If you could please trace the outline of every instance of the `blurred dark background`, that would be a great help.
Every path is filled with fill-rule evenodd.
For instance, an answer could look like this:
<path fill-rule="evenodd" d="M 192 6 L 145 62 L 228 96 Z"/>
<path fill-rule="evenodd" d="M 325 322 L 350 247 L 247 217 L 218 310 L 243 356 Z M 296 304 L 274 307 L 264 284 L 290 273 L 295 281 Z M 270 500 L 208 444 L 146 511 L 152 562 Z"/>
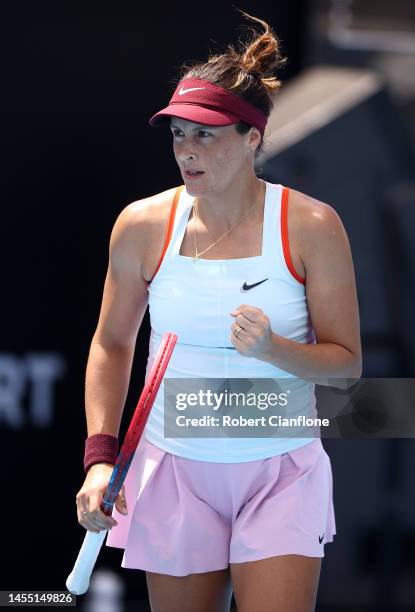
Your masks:
<path fill-rule="evenodd" d="M 2 276 L 0 372 L 0 445 L 3 470 L 1 487 L 5 517 L 2 540 L 3 560 L 0 590 L 63 590 L 85 533 L 76 520 L 75 495 L 83 481 L 82 457 L 86 430 L 83 395 L 86 360 L 97 322 L 107 264 L 110 232 L 119 212 L 129 203 L 182 183 L 167 130 L 150 128 L 148 118 L 167 103 L 173 91 L 179 66 L 186 60 L 203 59 L 244 35 L 246 22 L 233 6 L 267 20 L 280 38 L 288 63 L 278 75 L 284 81 L 266 132 L 268 147 L 257 168 L 263 178 L 301 190 L 333 206 L 340 214 L 351 243 L 358 287 L 365 377 L 415 377 L 415 333 L 411 318 L 415 309 L 415 174 L 415 3 L 411 0 L 290 0 L 257 1 L 238 4 L 214 1 L 203 7 L 192 3 L 120 3 L 110 6 L 93 3 L 10 3 L 1 7 L 2 83 L 1 109 L 2 129 L 1 190 L 2 204 Z M 324 445 L 332 460 L 337 531 L 334 544 L 326 545 L 318 597 L 318 611 L 415 610 L 414 445 L 412 439 L 324 440 Z M 103 547 L 90 593 L 77 601 L 86 610 L 148 610 L 144 571 L 120 569 L 122 550 Z M 149 330 L 148 313 L 140 330 L 122 434 L 143 382 Z"/>

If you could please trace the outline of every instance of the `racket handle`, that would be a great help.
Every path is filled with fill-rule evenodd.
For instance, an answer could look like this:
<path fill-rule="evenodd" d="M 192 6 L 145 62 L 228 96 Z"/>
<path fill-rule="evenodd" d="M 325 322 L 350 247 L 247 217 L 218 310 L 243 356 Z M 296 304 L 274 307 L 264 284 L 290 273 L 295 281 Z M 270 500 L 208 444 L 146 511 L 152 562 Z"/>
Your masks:
<path fill-rule="evenodd" d="M 68 591 L 75 595 L 79 595 L 83 594 L 88 590 L 90 578 L 98 556 L 108 530 L 103 530 L 98 533 L 87 531 L 82 545 L 72 571 L 67 579 L 66 584 Z"/>

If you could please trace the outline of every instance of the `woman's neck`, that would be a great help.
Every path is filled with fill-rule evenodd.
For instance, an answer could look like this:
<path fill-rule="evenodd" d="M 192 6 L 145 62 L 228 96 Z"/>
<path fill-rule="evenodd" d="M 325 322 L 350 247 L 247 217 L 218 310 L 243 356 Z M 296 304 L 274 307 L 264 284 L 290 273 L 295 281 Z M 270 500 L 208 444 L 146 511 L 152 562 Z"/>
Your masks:
<path fill-rule="evenodd" d="M 197 208 L 197 215 L 200 222 L 206 227 L 220 231 L 226 231 L 241 220 L 248 211 L 252 209 L 248 218 L 251 217 L 261 211 L 265 193 L 265 182 L 255 176 L 247 181 L 232 185 L 225 191 L 218 193 L 216 192 L 200 198 L 196 196 L 194 200 Z"/>

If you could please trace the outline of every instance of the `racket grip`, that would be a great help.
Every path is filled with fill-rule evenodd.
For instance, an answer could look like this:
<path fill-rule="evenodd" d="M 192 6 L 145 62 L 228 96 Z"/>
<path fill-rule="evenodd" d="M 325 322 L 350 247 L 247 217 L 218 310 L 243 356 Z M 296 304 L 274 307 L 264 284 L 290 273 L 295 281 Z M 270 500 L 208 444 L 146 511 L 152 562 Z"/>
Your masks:
<path fill-rule="evenodd" d="M 79 595 L 83 594 L 88 590 L 90 578 L 98 556 L 108 530 L 103 530 L 98 533 L 87 531 L 73 569 L 66 582 L 66 586 L 69 592 L 75 595 Z"/>

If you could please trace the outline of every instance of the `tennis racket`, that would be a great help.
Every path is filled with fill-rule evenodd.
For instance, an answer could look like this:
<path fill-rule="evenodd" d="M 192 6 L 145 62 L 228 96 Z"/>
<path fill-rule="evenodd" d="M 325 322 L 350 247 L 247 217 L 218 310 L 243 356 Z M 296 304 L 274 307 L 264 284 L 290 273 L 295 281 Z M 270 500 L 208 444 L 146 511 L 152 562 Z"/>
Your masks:
<path fill-rule="evenodd" d="M 111 515 L 115 501 L 121 489 L 136 449 L 168 364 L 178 336 L 171 332 L 166 332 L 162 337 L 161 342 L 144 386 L 113 470 L 101 504 L 101 509 L 107 516 Z M 76 595 L 84 594 L 88 589 L 90 577 L 100 550 L 108 530 L 103 530 L 98 533 L 87 531 L 73 569 L 66 582 L 66 586 L 69 592 Z"/>

